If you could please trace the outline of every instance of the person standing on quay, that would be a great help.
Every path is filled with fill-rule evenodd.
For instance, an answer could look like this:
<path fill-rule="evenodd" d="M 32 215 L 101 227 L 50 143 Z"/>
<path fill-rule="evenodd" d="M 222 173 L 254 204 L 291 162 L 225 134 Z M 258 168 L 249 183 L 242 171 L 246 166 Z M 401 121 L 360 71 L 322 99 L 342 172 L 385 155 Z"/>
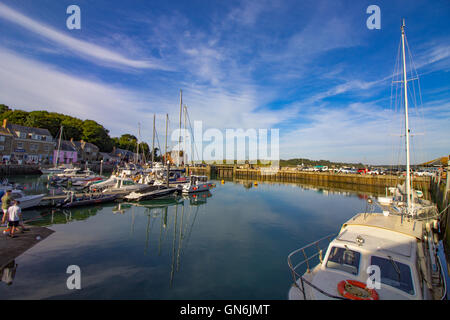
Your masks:
<path fill-rule="evenodd" d="M 14 238 L 14 234 L 17 229 L 18 229 L 21 216 L 21 209 L 19 206 L 20 202 L 16 200 L 14 200 L 13 205 L 8 208 L 8 218 L 9 222 L 8 226 L 11 228 L 10 235 L 11 238 Z"/>
<path fill-rule="evenodd" d="M 12 190 L 7 190 L 5 194 L 1 199 L 2 205 L 3 214 L 2 221 L 2 226 L 6 221 L 7 223 L 8 209 L 10 207 L 12 200 L 13 200 L 11 196 Z"/>

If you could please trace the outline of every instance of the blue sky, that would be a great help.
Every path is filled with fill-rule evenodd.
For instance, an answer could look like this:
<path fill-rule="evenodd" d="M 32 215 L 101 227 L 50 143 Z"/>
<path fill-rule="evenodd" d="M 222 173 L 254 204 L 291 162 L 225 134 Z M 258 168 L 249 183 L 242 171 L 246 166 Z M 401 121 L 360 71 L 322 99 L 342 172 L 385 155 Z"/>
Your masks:
<path fill-rule="evenodd" d="M 278 128 L 280 132 L 280 157 L 284 159 L 298 157 L 381 164 L 400 161 L 402 116 L 391 104 L 391 79 L 395 64 L 400 37 L 400 18 L 406 18 L 408 41 L 420 79 L 423 104 L 420 108 L 411 110 L 411 130 L 422 134 L 413 137 L 413 163 L 450 154 L 450 102 L 449 98 L 450 42 L 450 1 L 327 1 L 92 1 L 0 0 L 0 103 L 27 110 L 44 109 L 96 120 L 110 130 L 113 137 L 125 133 L 137 133 L 137 122 L 141 123 L 142 138 L 151 141 L 153 114 L 157 113 L 157 126 L 161 143 L 164 138 L 164 115 L 169 112 L 172 129 L 178 124 L 179 90 L 183 88 L 183 100 L 188 106 L 191 120 L 202 120 L 206 128 Z M 81 7 L 81 30 L 67 30 L 66 25 L 66 9 L 71 3 Z M 381 8 L 381 30 L 368 30 L 366 8 L 374 3 Z"/>

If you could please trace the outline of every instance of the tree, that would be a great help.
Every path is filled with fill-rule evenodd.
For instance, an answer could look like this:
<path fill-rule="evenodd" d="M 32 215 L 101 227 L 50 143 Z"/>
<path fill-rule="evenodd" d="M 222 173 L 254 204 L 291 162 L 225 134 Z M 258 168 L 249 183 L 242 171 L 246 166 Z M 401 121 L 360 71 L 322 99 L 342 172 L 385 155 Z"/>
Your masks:
<path fill-rule="evenodd" d="M 112 150 L 113 145 L 110 137 L 109 136 L 109 131 L 100 125 L 96 122 L 92 120 L 84 120 L 82 127 L 82 139 L 87 142 L 93 143 L 100 148 L 100 150 L 108 152 Z"/>
<path fill-rule="evenodd" d="M 20 110 L 8 110 L 0 115 L 1 120 L 8 119 L 8 122 L 20 125 L 25 125 L 26 119 L 27 121 L 28 112 Z"/>
<path fill-rule="evenodd" d="M 3 104 L 0 104 L 0 114 L 3 114 L 5 112 L 10 110 L 10 109 L 7 105 Z"/>

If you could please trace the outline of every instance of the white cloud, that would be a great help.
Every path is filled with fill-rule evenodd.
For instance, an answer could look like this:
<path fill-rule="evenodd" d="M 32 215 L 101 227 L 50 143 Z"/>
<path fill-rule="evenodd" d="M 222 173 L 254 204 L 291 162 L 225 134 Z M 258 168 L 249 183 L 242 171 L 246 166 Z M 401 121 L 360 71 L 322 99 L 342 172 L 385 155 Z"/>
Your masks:
<path fill-rule="evenodd" d="M 111 63 L 116 65 L 140 69 L 160 69 L 167 70 L 168 68 L 161 63 L 153 60 L 154 59 L 136 60 L 128 58 L 118 53 L 94 44 L 84 41 L 76 39 L 54 29 L 42 23 L 36 21 L 5 5 L 0 3 L 0 16 L 10 22 L 20 26 L 45 38 L 51 40 L 60 45 L 69 49 L 73 52 L 82 55 L 83 57 L 92 58 L 96 61 Z"/>

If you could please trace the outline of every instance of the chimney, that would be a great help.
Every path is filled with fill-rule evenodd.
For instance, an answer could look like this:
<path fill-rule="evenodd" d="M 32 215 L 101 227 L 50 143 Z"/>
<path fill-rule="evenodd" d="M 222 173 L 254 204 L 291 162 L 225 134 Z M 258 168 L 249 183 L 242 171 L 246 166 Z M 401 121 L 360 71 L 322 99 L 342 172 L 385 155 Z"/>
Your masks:
<path fill-rule="evenodd" d="M 5 128 L 6 129 L 8 121 L 9 120 L 5 118 L 3 121 L 3 128 Z"/>

